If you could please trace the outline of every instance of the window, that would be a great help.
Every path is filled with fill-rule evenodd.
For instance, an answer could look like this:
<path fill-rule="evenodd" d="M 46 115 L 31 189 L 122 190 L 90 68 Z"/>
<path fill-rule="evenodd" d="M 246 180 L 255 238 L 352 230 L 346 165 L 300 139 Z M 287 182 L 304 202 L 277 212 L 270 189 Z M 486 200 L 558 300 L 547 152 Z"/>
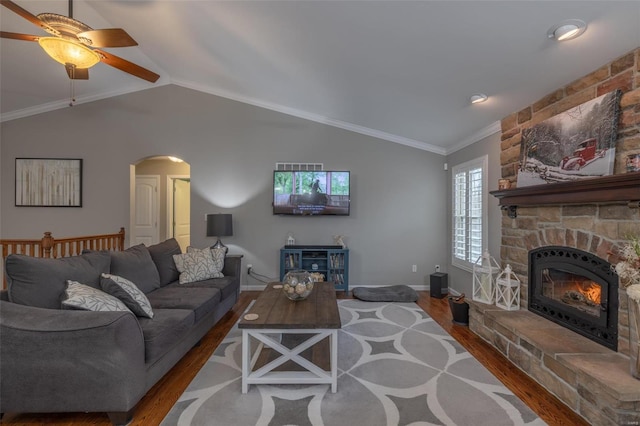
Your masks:
<path fill-rule="evenodd" d="M 487 179 L 488 157 L 484 156 L 453 167 L 452 172 L 453 223 L 452 230 L 452 265 L 468 270 L 472 270 L 473 265 L 486 247 L 487 223 Z"/>

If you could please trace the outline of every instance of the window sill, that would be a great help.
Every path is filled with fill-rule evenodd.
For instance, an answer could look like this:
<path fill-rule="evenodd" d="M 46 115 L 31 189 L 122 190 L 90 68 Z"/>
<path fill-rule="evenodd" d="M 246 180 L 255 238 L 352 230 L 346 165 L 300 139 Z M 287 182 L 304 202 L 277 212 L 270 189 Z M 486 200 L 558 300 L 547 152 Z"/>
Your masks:
<path fill-rule="evenodd" d="M 451 266 L 462 270 L 471 273 L 473 273 L 473 268 L 472 264 L 461 263 L 460 261 L 454 261 L 452 260 Z"/>

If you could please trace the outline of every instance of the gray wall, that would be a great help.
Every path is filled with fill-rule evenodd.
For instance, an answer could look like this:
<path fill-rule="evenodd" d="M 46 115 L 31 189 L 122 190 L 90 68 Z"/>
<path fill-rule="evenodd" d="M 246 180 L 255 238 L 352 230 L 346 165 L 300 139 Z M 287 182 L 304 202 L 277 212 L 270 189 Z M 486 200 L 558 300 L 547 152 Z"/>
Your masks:
<path fill-rule="evenodd" d="M 447 222 L 447 174 L 443 169 L 443 156 L 172 85 L 168 85 L 2 123 L 0 234 L 3 238 L 39 238 L 46 229 L 59 237 L 115 232 L 122 226 L 129 227 L 129 192 L 130 166 L 149 156 L 168 155 L 180 157 L 191 165 L 191 195 L 192 246 L 213 245 L 213 239 L 205 236 L 205 213 L 221 212 L 234 214 L 234 236 L 222 239 L 232 252 L 244 254 L 244 265 L 251 263 L 257 272 L 274 277 L 278 275 L 278 253 L 290 231 L 298 244 L 332 244 L 332 235 L 343 234 L 351 251 L 351 285 L 423 284 L 435 264 L 447 265 L 449 233 L 444 226 Z M 277 161 L 324 163 L 325 169 L 351 170 L 352 209 L 350 217 L 296 217 L 274 216 L 271 211 L 272 172 Z M 16 208 L 13 199 L 15 157 L 79 157 L 84 159 L 83 208 Z M 418 273 L 411 273 L 412 264 L 418 265 Z M 259 284 L 252 278 L 244 283 Z"/>
<path fill-rule="evenodd" d="M 447 228 L 448 258 L 449 288 L 472 297 L 472 273 L 451 265 L 451 257 L 452 201 L 451 169 L 455 166 L 488 154 L 488 191 L 497 190 L 498 181 L 501 177 L 500 150 L 501 134 L 497 132 L 465 148 L 447 156 L 447 161 L 449 170 L 447 176 Z M 489 194 L 488 199 L 488 249 L 491 255 L 500 263 L 501 223 L 502 214 L 497 199 Z"/>

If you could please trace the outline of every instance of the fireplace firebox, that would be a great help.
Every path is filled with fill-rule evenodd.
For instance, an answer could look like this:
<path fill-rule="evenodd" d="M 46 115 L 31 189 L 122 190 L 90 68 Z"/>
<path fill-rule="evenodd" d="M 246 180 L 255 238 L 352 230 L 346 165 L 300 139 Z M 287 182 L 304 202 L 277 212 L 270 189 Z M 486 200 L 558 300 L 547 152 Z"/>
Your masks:
<path fill-rule="evenodd" d="M 609 262 L 585 251 L 569 247 L 547 246 L 529 251 L 529 279 L 528 284 L 529 310 L 578 333 L 617 352 L 618 336 L 618 279 Z"/>

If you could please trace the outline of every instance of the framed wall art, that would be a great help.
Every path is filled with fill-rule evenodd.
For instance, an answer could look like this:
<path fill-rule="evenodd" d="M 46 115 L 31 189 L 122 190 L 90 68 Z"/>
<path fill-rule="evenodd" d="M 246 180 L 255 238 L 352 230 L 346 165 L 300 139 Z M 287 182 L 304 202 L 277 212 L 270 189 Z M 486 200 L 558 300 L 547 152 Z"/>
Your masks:
<path fill-rule="evenodd" d="M 15 205 L 19 207 L 82 207 L 82 159 L 52 158 L 16 158 L 15 167 Z"/>
<path fill-rule="evenodd" d="M 613 174 L 621 92 L 617 90 L 591 100 L 550 118 L 522 131 L 520 168 L 518 172 L 517 183 L 518 187 L 570 181 Z"/>

